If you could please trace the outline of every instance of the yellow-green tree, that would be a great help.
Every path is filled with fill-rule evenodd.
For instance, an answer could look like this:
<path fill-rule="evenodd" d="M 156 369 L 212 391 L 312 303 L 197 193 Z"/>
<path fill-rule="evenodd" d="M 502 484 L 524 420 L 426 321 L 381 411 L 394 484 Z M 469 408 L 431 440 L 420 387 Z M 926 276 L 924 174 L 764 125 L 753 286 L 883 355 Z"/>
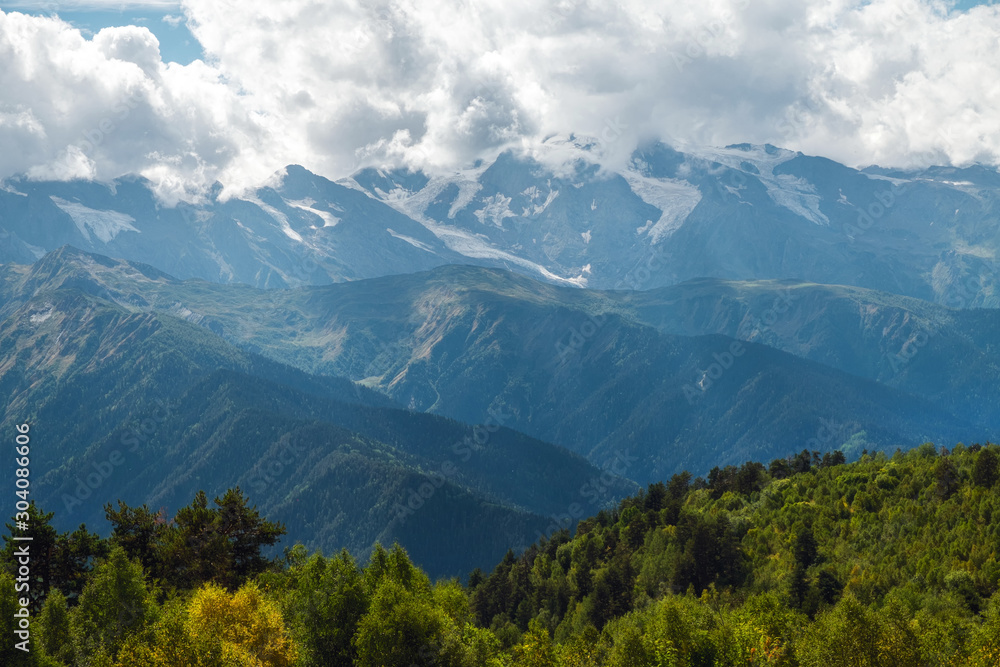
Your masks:
<path fill-rule="evenodd" d="M 191 629 L 191 622 L 187 607 L 188 602 L 178 597 L 165 603 L 160 617 L 151 631 L 130 638 L 120 652 L 115 667 L 169 667 L 183 665 L 187 667 L 223 667 L 222 640 L 217 637 L 193 636 Z"/>
<path fill-rule="evenodd" d="M 19 597 L 15 587 L 15 578 L 5 572 L 0 572 L 0 628 L 3 632 L 3 639 L 0 645 L 0 664 L 13 667 L 26 666 L 31 665 L 31 654 L 15 648 L 15 642 L 23 641 L 13 633 L 17 629 L 18 619 L 14 615 L 20 608 L 18 601 Z M 30 646 L 34 650 L 34 641 Z"/>
<path fill-rule="evenodd" d="M 189 605 L 190 633 L 195 642 L 207 642 L 216 637 L 221 644 L 223 663 L 269 667 L 288 667 L 296 662 L 297 652 L 286 631 L 278 605 L 270 599 L 253 583 L 247 584 L 232 594 L 215 584 L 205 585 L 194 594 Z"/>
<path fill-rule="evenodd" d="M 37 629 L 38 644 L 46 655 L 66 665 L 72 665 L 75 661 L 71 631 L 69 610 L 66 597 L 57 589 L 50 589 L 43 606 L 38 620 Z"/>
<path fill-rule="evenodd" d="M 983 667 L 1000 665 L 1000 593 L 995 593 L 986 611 L 984 621 L 971 638 L 968 645 L 969 653 L 968 667 Z"/>
<path fill-rule="evenodd" d="M 820 615 L 815 623 L 808 628 L 798 652 L 801 665 L 808 667 L 883 667 L 880 652 L 881 633 L 879 619 L 852 595 L 847 595 L 830 611 Z"/>
<path fill-rule="evenodd" d="M 280 594 L 285 617 L 300 648 L 300 660 L 302 667 L 317 667 L 333 664 L 350 665 L 355 661 L 356 653 L 352 640 L 360 620 L 368 609 L 368 600 L 361 571 L 346 550 L 334 558 L 325 558 L 319 553 L 307 557 L 304 547 L 297 545 L 292 551 L 294 561 L 286 576 L 271 577 L 283 588 Z"/>
<path fill-rule="evenodd" d="M 362 667 L 400 667 L 441 665 L 440 654 L 442 647 L 443 633 L 448 624 L 446 615 L 431 603 L 429 590 L 412 590 L 393 578 L 387 577 L 378 583 L 369 610 L 361 620 L 354 638 L 357 654 L 357 666 Z"/>
<path fill-rule="evenodd" d="M 556 653 L 547 630 L 534 619 L 529 623 L 529 628 L 519 645 L 515 646 L 513 652 L 513 664 L 517 667 L 557 667 Z"/>
<path fill-rule="evenodd" d="M 167 603 L 159 620 L 149 632 L 131 638 L 119 655 L 116 667 L 288 667 L 297 663 L 297 650 L 288 635 L 277 603 L 270 599 L 254 584 L 247 584 L 233 594 L 211 582 L 196 590 L 189 600 L 174 599 Z"/>

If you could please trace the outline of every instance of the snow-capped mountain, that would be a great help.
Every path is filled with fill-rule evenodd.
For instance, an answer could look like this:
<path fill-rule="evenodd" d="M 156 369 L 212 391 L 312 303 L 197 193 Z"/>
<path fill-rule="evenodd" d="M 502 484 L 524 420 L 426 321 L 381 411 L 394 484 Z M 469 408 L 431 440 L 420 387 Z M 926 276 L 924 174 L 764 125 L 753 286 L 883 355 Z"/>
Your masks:
<path fill-rule="evenodd" d="M 904 173 L 875 168 L 855 170 L 829 160 L 769 146 L 738 145 L 681 152 L 659 143 L 636 150 L 626 168 L 605 170 L 589 158 L 589 144 L 572 138 L 552 147 L 562 163 L 543 153 L 533 158 L 502 154 L 491 164 L 440 176 L 366 170 L 345 181 L 425 225 L 453 250 L 472 257 L 498 256 L 500 252 L 517 255 L 508 267 L 529 272 L 534 265 L 568 282 L 604 289 L 648 289 L 706 276 L 734 279 L 792 278 L 881 289 L 957 306 L 998 304 L 1000 225 L 996 225 L 1000 174 L 980 165 L 965 169 L 940 167 Z"/>
<path fill-rule="evenodd" d="M 212 194 L 202 205 L 161 206 L 143 179 L 121 179 L 113 183 L 7 181 L 0 190 L 0 261 L 27 262 L 65 244 L 116 257 L 145 262 L 177 276 L 271 287 L 335 282 L 419 271 L 445 264 L 461 263 L 506 268 L 557 283 L 604 289 L 648 289 L 706 276 L 730 279 L 790 278 L 879 289 L 955 306 L 1000 305 L 997 218 L 1000 174 L 988 167 L 940 167 L 907 172 L 877 168 L 853 169 L 832 161 L 770 146 L 733 145 L 722 148 L 672 148 L 660 143 L 640 147 L 621 167 L 604 166 L 593 143 L 572 136 L 550 139 L 532 154 L 502 153 L 495 159 L 443 174 L 367 168 L 335 183 L 297 166 L 289 166 L 270 186 L 225 201 Z"/>
<path fill-rule="evenodd" d="M 183 204 L 171 209 L 160 205 L 143 179 L 120 179 L 109 185 L 87 182 L 8 182 L 0 194 L 0 261 L 29 262 L 49 251 L 66 244 L 148 264 L 185 278 L 195 277 L 218 282 L 242 282 L 261 287 L 282 287 L 301 284 L 319 284 L 427 269 L 444 264 L 464 261 L 425 227 L 368 196 L 291 165 L 276 188 L 266 187 L 224 202 L 214 197 L 199 207 Z"/>

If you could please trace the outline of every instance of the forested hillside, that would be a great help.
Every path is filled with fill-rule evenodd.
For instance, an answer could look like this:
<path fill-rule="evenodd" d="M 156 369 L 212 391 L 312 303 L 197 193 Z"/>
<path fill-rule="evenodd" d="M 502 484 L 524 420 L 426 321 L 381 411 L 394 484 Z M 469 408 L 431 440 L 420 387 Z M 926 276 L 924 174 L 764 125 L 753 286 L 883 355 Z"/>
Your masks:
<path fill-rule="evenodd" d="M 57 512 L 53 524 L 62 531 L 84 523 L 100 527 L 105 503 L 117 500 L 177 510 L 200 489 L 213 496 L 238 485 L 254 495 L 254 500 L 272 519 L 286 522 L 291 539 L 323 551 L 347 548 L 364 557 L 376 542 L 403 544 L 415 561 L 435 576 L 453 576 L 494 564 L 511 545 L 527 545 L 572 503 L 587 503 L 575 518 L 586 516 L 638 490 L 637 484 L 588 463 L 579 455 L 506 428 L 503 414 L 473 427 L 436 415 L 412 413 L 380 394 L 342 378 L 311 375 L 234 347 L 209 330 L 165 313 L 138 313 L 84 291 L 81 276 L 59 275 L 51 289 L 30 289 L 27 301 L 0 301 L 0 394 L 7 396 L 0 423 L 10 433 L 18 423 L 30 421 L 34 440 L 45 444 L 31 449 L 32 494 L 41 505 Z M 14 467 L 0 475 L 13 489 Z M 43 266 L 38 280 L 51 280 Z M 583 497 L 581 488 L 598 491 Z"/>
<path fill-rule="evenodd" d="M 187 320 L 221 347 L 220 337 L 240 348 L 320 376 L 336 374 L 377 390 L 412 410 L 435 413 L 470 424 L 483 423 L 499 411 L 506 427 L 571 450 L 601 468 L 626 455 L 636 460 L 622 475 L 645 485 L 686 469 L 701 475 L 713 466 L 769 458 L 804 447 L 858 454 L 864 448 L 913 447 L 927 440 L 949 442 L 995 437 L 992 428 L 948 410 L 938 398 L 930 400 L 844 371 L 761 344 L 724 335 L 677 335 L 659 330 L 658 311 L 671 312 L 669 294 L 650 294 L 647 308 L 640 296 L 561 289 L 501 270 L 451 266 L 424 273 L 295 290 L 270 291 L 173 279 L 148 267 L 81 252 L 67 246 L 30 266 L 11 269 L 6 286 L 0 272 L 0 295 L 21 306 L 7 318 L 22 339 L 33 339 L 54 327 L 46 318 L 53 294 L 82 293 L 117 311 Z M 973 355 L 985 342 L 966 345 L 948 344 L 949 354 L 924 353 L 912 363 L 923 367 L 928 357 L 971 359 L 954 374 L 978 379 L 972 385 L 992 387 L 996 364 L 990 355 Z M 915 333 L 875 322 L 865 337 L 865 355 L 887 355 Z M 778 289 L 755 312 L 777 328 L 772 303 L 780 293 L 796 304 L 815 301 L 812 287 L 796 285 L 801 298 Z M 990 392 L 953 392 L 948 403 L 963 402 L 968 393 L 982 393 L 975 403 L 989 403 Z M 812 342 L 837 357 L 840 345 L 819 336 Z M 850 320 L 837 318 L 825 331 L 855 330 Z M 780 316 L 790 322 L 810 321 L 812 315 L 796 311 Z M 929 373 L 940 386 L 941 366 L 931 364 Z M 941 339 L 964 340 L 961 326 Z M 896 311 L 888 320 L 910 318 L 910 311 Z M 882 308 L 868 295 L 861 307 Z M 705 304 L 705 297 L 692 293 L 695 302 Z M 725 312 L 747 309 L 718 305 Z"/>
<path fill-rule="evenodd" d="M 928 443 L 906 453 L 866 455 L 848 464 L 840 453 L 807 452 L 771 462 L 713 469 L 706 480 L 680 473 L 579 524 L 574 536 L 564 531 L 502 560 L 490 574 L 474 570 L 465 581 L 430 581 L 399 547 L 377 548 L 363 567 L 347 552 L 326 556 L 295 546 L 280 560 L 263 559 L 261 549 L 279 539 L 285 528 L 261 517 L 238 490 L 210 502 L 202 493 L 172 518 L 144 507 L 106 506 L 113 536 L 104 541 L 83 528 L 61 536 L 46 527 L 52 517 L 33 509 L 35 570 L 48 594 L 33 586 L 30 655 L 4 646 L 1 664 L 143 666 L 209 665 L 518 666 L 643 667 L 719 665 L 892 666 L 1000 664 L 1000 523 L 1000 447 L 958 445 L 950 452 Z M 7 540 L 0 579 L 0 613 L 11 637 L 15 609 L 14 542 Z"/>

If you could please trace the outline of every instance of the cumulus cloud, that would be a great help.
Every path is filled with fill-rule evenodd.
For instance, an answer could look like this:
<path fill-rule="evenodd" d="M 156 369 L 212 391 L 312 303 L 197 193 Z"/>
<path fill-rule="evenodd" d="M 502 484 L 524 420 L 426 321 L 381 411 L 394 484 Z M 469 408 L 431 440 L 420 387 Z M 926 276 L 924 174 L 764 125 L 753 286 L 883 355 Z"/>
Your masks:
<path fill-rule="evenodd" d="M 59 172 L 106 179 L 131 170 L 153 178 L 168 198 L 189 197 L 218 178 L 233 188 L 255 183 L 291 162 L 335 178 L 369 162 L 446 169 L 513 145 L 530 149 L 551 133 L 595 136 L 608 161 L 623 161 L 638 140 L 653 137 L 695 143 L 769 142 L 859 165 L 913 166 L 935 162 L 1000 162 L 1000 60 L 1000 9 L 983 6 L 961 14 L 934 0 L 707 0 L 703 3 L 576 0 L 382 0 L 377 2 L 302 0 L 183 0 L 184 19 L 206 52 L 206 62 L 163 65 L 154 35 L 140 27 L 108 29 L 88 40 L 59 20 L 0 13 L 0 61 L 13 64 L 0 73 L 0 142 L 18 148 L 0 155 L 0 176 L 27 171 L 39 177 Z M 107 117 L 116 128 L 88 146 Z M 113 111 L 131 99 L 127 115 Z"/>
<path fill-rule="evenodd" d="M 23 173 L 35 178 L 88 178 L 108 180 L 127 173 L 139 173 L 153 178 L 165 199 L 191 198 L 238 162 L 257 158 L 254 148 L 266 133 L 217 70 L 200 62 L 184 67 L 162 64 L 157 38 L 146 28 L 131 26 L 107 28 L 86 40 L 76 28 L 56 19 L 0 12 L 0 61 L 5 63 L 0 75 L 0 177 Z M 263 170 L 248 175 L 263 177 Z"/>

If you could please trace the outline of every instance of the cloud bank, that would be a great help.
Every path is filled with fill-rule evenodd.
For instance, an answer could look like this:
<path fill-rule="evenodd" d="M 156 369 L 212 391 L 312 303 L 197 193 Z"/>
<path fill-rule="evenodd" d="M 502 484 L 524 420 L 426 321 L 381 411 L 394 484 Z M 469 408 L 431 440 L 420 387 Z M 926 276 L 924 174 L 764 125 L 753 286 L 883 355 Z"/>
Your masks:
<path fill-rule="evenodd" d="M 88 39 L 58 18 L 0 14 L 0 178 L 24 172 L 36 178 L 111 178 L 131 172 L 151 178 L 166 201 L 192 197 L 218 179 L 234 190 L 261 182 L 289 162 L 336 179 L 364 164 L 398 164 L 429 168 L 452 168 L 510 145 L 530 148 L 548 134 L 573 132 L 601 138 L 607 161 L 622 160 L 640 138 L 700 144 L 772 143 L 856 165 L 915 166 L 937 163 L 1000 162 L 1000 9 L 982 6 L 960 14 L 941 2 L 925 0 L 709 0 L 696 6 L 683 2 L 486 0 L 406 0 L 370 2 L 184 0 L 181 10 L 208 57 L 186 66 L 162 63 L 155 35 L 141 27 L 109 28 Z"/>

